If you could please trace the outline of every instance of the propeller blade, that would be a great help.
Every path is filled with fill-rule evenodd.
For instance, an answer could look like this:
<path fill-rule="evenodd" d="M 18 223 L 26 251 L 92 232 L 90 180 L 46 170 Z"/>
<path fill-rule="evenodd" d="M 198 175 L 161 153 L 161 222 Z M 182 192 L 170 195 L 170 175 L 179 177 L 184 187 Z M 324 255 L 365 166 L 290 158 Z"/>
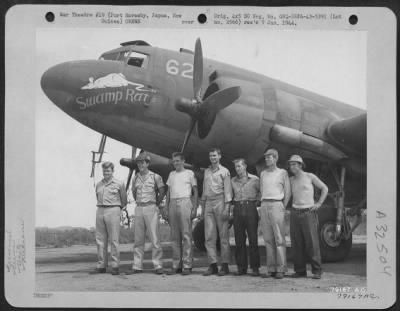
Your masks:
<path fill-rule="evenodd" d="M 132 147 L 132 157 L 131 155 L 132 159 L 135 159 L 136 157 L 136 152 L 137 148 L 136 147 Z"/>
<path fill-rule="evenodd" d="M 195 46 L 194 58 L 193 73 L 193 83 L 194 97 L 198 102 L 201 98 L 201 93 L 200 95 L 203 78 L 203 56 L 201 42 L 200 38 L 197 38 Z"/>
<path fill-rule="evenodd" d="M 216 92 L 212 94 L 204 100 L 200 107 L 200 111 L 203 112 L 208 111 L 212 111 L 217 112 L 225 108 L 230 105 L 240 97 L 241 93 L 241 89 L 238 85 L 237 87 L 229 87 L 222 90 Z"/>
<path fill-rule="evenodd" d="M 185 135 L 184 141 L 182 147 L 181 151 L 183 154 L 185 150 L 190 137 L 194 128 L 196 124 L 196 119 L 192 117 L 191 120 L 191 122 L 188 130 Z"/>

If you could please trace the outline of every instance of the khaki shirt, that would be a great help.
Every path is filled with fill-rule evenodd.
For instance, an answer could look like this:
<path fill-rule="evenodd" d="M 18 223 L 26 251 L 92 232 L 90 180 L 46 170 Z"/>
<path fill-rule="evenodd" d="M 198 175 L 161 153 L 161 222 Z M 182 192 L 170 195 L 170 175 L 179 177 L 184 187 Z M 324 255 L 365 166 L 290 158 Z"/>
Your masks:
<path fill-rule="evenodd" d="M 110 181 L 106 182 L 104 179 L 97 183 L 96 190 L 97 206 L 116 206 L 125 207 L 127 204 L 127 195 L 125 186 L 123 182 L 113 177 Z"/>
<path fill-rule="evenodd" d="M 211 166 L 205 170 L 204 176 L 202 197 L 201 201 L 206 201 L 207 197 L 214 197 L 223 194 L 225 198 L 225 202 L 230 202 L 232 199 L 232 191 L 230 174 L 229 170 L 221 165 L 214 171 L 212 170 Z"/>
<path fill-rule="evenodd" d="M 237 176 L 233 177 L 231 181 L 234 197 L 234 201 L 260 200 L 260 182 L 257 176 L 248 173 L 246 179 L 242 180 Z"/>
<path fill-rule="evenodd" d="M 159 189 L 165 186 L 161 177 L 161 176 L 151 171 L 149 171 L 146 175 L 142 176 L 140 173 L 136 174 L 132 182 L 132 192 L 136 202 L 139 203 L 156 203 L 157 193 Z"/>

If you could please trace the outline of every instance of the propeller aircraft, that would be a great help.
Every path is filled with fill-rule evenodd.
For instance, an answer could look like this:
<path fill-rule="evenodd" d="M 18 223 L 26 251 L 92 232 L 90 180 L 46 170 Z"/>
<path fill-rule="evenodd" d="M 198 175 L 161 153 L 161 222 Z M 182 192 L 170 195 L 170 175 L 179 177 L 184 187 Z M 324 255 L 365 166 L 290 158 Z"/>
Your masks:
<path fill-rule="evenodd" d="M 183 48 L 175 51 L 154 47 L 141 40 L 122 43 L 120 47 L 103 53 L 98 60 L 82 60 L 65 62 L 50 68 L 41 76 L 41 87 L 48 98 L 63 111 L 86 126 L 102 134 L 99 151 L 93 153 L 92 163 L 100 162 L 107 136 L 133 147 L 132 158 L 121 160 L 120 164 L 129 168 L 127 188 L 136 166 L 135 159 L 136 147 L 151 153 L 152 161 L 149 168 L 165 178 L 172 169 L 169 155 L 178 150 L 185 152 L 187 167 L 194 171 L 200 182 L 204 168 L 209 165 L 208 148 L 219 147 L 223 155 L 221 163 L 233 172 L 232 160 L 239 157 L 246 158 L 250 172 L 258 174 L 266 167 L 263 154 L 269 147 L 279 150 L 281 168 L 286 166 L 286 162 L 291 154 L 302 155 L 308 170 L 314 173 L 327 183 L 330 191 L 329 198 L 319 212 L 319 228 L 322 260 L 327 261 L 344 260 L 352 245 L 352 233 L 361 221 L 362 210 L 366 208 L 366 111 L 245 69 L 204 58 L 200 39 L 196 40 L 194 52 Z M 204 222 L 198 222 L 192 234 L 197 247 L 204 248 Z M 352 223 L 349 216 L 356 216 Z M 94 158 L 100 154 L 100 160 Z"/>

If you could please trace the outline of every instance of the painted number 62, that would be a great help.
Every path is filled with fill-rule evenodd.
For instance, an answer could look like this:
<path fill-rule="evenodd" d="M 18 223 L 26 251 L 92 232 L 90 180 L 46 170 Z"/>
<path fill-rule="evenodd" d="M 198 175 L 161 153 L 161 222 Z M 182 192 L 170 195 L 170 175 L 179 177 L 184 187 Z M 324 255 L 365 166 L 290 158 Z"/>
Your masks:
<path fill-rule="evenodd" d="M 172 75 L 179 75 L 186 78 L 192 79 L 194 77 L 192 76 L 193 70 L 193 64 L 189 63 L 184 63 L 180 64 L 177 60 L 171 59 L 167 61 L 166 66 L 166 72 Z"/>

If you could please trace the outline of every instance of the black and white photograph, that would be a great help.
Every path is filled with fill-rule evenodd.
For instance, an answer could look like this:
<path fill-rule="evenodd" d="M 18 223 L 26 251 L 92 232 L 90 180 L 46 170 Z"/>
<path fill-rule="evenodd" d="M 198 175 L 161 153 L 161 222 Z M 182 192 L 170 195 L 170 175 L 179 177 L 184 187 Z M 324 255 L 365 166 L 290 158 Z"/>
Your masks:
<path fill-rule="evenodd" d="M 34 209 L 29 227 L 34 237 L 30 265 L 33 272 L 33 292 L 55 298 L 58 293 L 97 294 L 143 293 L 185 294 L 204 298 L 210 292 L 218 308 L 218 294 L 249 295 L 248 301 L 270 294 L 284 294 L 274 306 L 290 307 L 290 297 L 305 294 L 333 294 L 338 301 L 347 294 L 379 299 L 368 291 L 371 277 L 367 264 L 371 251 L 388 250 L 370 230 L 375 230 L 379 236 L 388 234 L 386 224 L 370 223 L 387 217 L 387 210 L 368 209 L 371 187 L 369 143 L 373 134 L 369 126 L 371 110 L 369 96 L 368 32 L 352 30 L 345 13 L 312 13 L 320 19 L 345 19 L 348 27 L 261 28 L 244 26 L 256 20 L 273 23 L 272 15 L 245 14 L 239 10 L 220 16 L 209 9 L 207 15 L 226 22 L 239 20 L 243 27 L 212 27 L 210 20 L 195 27 L 177 27 L 167 23 L 169 18 L 177 19 L 183 10 L 148 13 L 153 19 L 165 19 L 165 26 L 117 26 L 118 20 L 132 20 L 136 10 L 85 10 L 78 6 L 68 14 L 79 20 L 78 26 L 54 24 L 61 18 L 57 11 L 53 26 L 35 27 L 32 60 L 34 66 L 29 104 L 34 106 L 32 118 L 33 156 Z M 395 276 L 395 267 L 389 266 L 385 251 L 378 257 L 375 274 Z M 110 25 L 82 26 L 85 12 L 91 12 Z M 274 11 L 280 22 L 287 17 Z M 168 306 L 173 307 L 175 296 L 170 296 Z"/>

